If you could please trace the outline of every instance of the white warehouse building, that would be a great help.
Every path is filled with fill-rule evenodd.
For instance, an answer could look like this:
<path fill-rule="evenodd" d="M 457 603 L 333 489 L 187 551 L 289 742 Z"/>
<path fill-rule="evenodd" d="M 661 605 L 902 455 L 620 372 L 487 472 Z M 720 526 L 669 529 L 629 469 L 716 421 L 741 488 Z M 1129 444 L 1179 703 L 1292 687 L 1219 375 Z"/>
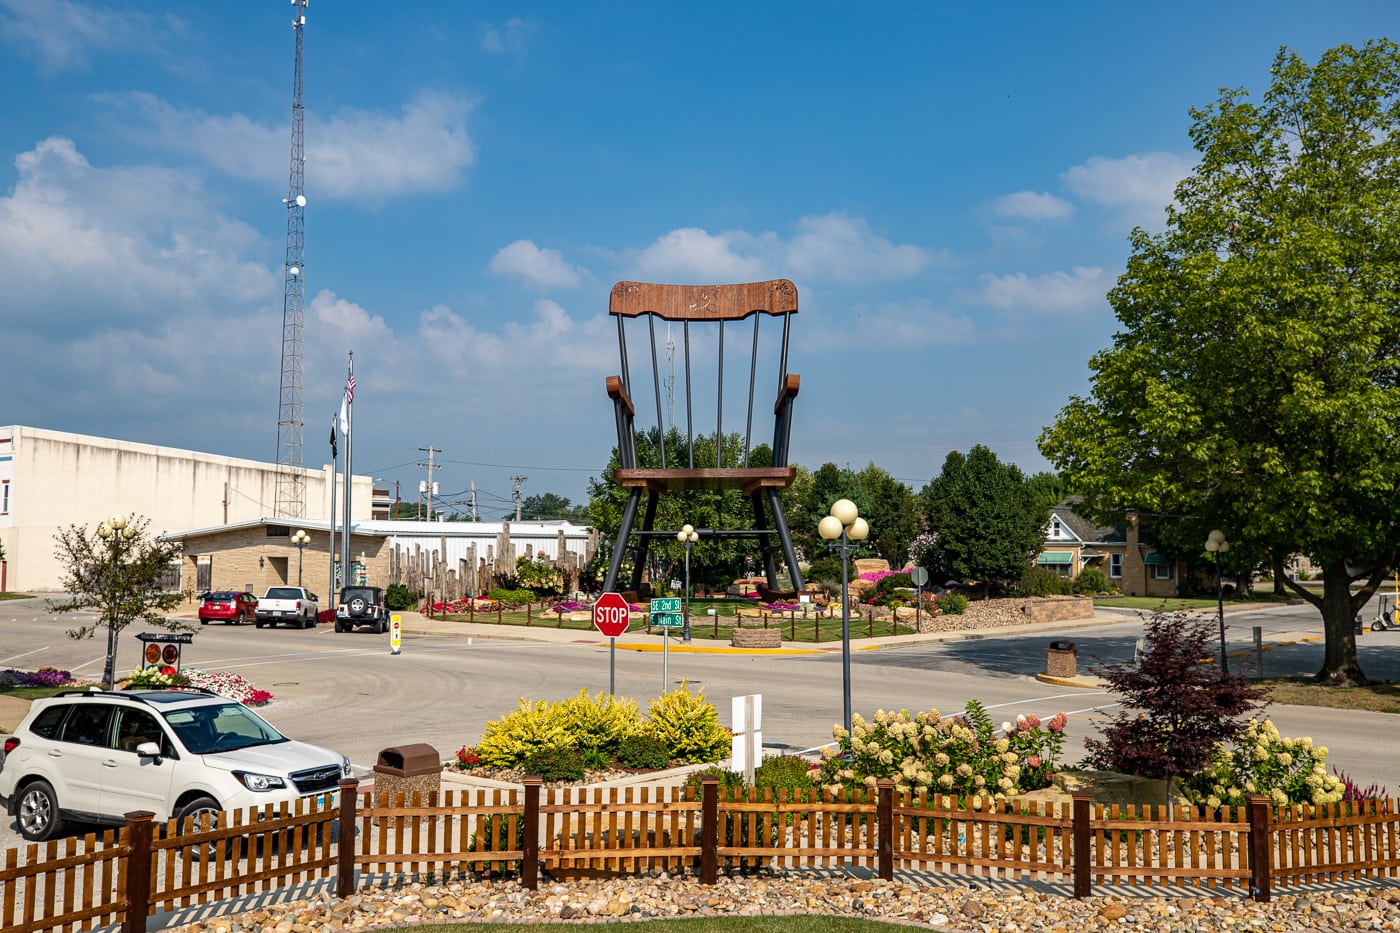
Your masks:
<path fill-rule="evenodd" d="M 148 518 L 150 535 L 257 520 L 274 512 L 278 467 L 274 464 L 179 449 L 15 425 L 0 427 L 0 541 L 5 557 L 0 569 L 0 591 L 48 592 L 61 590 L 63 569 L 56 556 L 55 536 L 69 524 L 91 528 L 114 513 Z M 331 488 L 335 483 L 338 513 L 344 486 L 328 464 L 319 470 L 305 470 L 306 518 L 326 522 L 331 510 Z M 352 520 L 368 519 L 372 513 L 372 477 L 352 477 Z"/>

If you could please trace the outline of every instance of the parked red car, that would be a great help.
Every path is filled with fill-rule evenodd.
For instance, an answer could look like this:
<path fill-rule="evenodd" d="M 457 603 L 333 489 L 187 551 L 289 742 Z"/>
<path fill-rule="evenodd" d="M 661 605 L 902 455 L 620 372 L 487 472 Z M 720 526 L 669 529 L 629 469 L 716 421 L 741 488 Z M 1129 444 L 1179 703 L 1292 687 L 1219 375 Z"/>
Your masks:
<path fill-rule="evenodd" d="M 253 593 L 239 592 L 210 592 L 203 596 L 199 611 L 200 624 L 207 624 L 212 620 L 221 620 L 226 624 L 241 624 L 246 621 L 255 621 L 258 599 Z"/>

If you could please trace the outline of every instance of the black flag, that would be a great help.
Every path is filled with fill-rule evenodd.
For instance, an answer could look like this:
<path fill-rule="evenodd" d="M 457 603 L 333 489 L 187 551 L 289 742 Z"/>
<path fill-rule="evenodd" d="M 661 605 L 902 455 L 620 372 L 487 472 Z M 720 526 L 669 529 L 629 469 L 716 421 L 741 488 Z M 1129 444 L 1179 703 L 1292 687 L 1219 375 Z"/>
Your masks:
<path fill-rule="evenodd" d="M 330 432 L 330 444 L 333 460 L 337 458 L 338 454 L 337 449 L 337 434 L 335 420 L 335 416 L 333 416 Z"/>

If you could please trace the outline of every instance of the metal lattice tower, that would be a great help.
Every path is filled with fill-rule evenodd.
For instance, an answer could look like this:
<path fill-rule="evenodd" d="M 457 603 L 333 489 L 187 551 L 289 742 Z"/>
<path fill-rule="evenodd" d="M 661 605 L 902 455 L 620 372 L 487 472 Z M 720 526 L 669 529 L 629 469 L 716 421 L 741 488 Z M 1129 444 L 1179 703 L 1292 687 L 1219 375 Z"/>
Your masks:
<path fill-rule="evenodd" d="M 292 0 L 295 7 L 293 26 L 295 37 L 295 55 L 289 183 L 288 196 L 282 201 L 288 210 L 284 270 L 284 298 L 278 428 L 278 467 L 274 515 L 293 518 L 304 517 L 306 512 L 306 491 L 303 467 L 304 341 L 304 292 L 302 279 L 304 271 L 304 162 L 303 37 L 307 0 Z"/>

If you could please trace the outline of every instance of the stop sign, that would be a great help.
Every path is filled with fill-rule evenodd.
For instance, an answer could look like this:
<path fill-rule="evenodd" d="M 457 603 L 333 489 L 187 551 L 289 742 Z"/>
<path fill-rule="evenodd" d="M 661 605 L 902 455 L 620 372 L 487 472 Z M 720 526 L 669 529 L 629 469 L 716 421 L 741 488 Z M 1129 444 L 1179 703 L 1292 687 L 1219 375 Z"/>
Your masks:
<path fill-rule="evenodd" d="M 616 637 L 625 633 L 628 627 L 629 604 L 619 593 L 609 592 L 601 595 L 592 610 L 592 620 L 595 627 L 603 636 Z"/>

